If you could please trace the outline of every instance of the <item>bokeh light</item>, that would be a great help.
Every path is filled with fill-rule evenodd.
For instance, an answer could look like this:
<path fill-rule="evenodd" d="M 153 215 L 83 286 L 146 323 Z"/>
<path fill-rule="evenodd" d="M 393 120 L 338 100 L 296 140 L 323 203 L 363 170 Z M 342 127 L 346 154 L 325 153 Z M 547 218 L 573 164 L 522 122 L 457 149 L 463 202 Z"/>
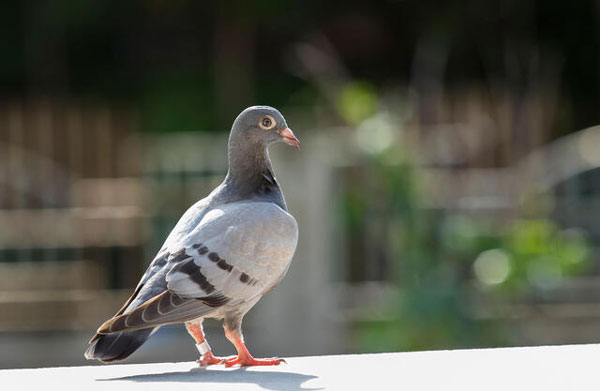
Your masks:
<path fill-rule="evenodd" d="M 509 276 L 511 272 L 511 260 L 508 254 L 504 251 L 500 249 L 491 249 L 482 252 L 474 261 L 473 268 L 475 275 L 482 284 L 489 285 L 495 285 L 503 283 Z"/>

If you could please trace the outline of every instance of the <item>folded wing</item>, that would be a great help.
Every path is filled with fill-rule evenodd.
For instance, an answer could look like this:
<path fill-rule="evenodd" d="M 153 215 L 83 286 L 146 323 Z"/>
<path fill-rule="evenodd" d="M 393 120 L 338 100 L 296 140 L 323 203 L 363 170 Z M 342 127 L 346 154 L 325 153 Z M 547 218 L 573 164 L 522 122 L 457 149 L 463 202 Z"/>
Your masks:
<path fill-rule="evenodd" d="M 256 299 L 279 283 L 287 271 L 297 244 L 298 232 L 294 218 L 275 204 L 266 202 L 243 202 L 224 205 L 208 212 L 188 234 L 167 243 L 164 265 L 144 282 L 148 290 L 156 284 L 158 294 L 105 322 L 97 332 L 103 334 L 148 328 L 170 323 L 178 323 L 237 307 Z"/>

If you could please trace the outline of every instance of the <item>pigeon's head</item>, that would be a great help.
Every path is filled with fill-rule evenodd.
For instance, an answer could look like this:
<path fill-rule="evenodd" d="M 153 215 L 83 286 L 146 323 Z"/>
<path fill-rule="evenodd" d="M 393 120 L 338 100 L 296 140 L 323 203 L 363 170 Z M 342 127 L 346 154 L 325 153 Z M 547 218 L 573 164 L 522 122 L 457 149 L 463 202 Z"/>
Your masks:
<path fill-rule="evenodd" d="M 232 129 L 232 133 L 236 133 L 244 138 L 249 142 L 256 143 L 269 144 L 282 141 L 289 145 L 299 148 L 301 144 L 288 126 L 283 116 L 277 109 L 267 106 L 253 106 L 246 109 L 240 113 L 234 122 Z"/>

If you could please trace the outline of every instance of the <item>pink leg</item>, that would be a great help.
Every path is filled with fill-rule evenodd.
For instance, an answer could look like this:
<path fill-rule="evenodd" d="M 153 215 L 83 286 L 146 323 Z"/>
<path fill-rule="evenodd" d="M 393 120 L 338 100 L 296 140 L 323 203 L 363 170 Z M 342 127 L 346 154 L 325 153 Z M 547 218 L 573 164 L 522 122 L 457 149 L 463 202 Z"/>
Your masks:
<path fill-rule="evenodd" d="M 194 339 L 196 342 L 196 344 L 201 344 L 205 341 L 205 337 L 203 331 L 202 324 L 194 322 L 186 322 L 185 325 L 188 332 Z M 200 366 L 205 366 L 218 364 L 223 363 L 225 359 L 214 356 L 210 350 L 208 352 L 204 353 L 198 361 L 197 361 Z"/>
<path fill-rule="evenodd" d="M 265 366 L 278 365 L 282 362 L 287 362 L 283 359 L 279 358 L 255 359 L 249 352 L 244 343 L 242 335 L 238 332 L 225 329 L 225 334 L 228 339 L 235 347 L 239 356 L 228 359 L 224 361 L 226 367 L 230 367 L 237 364 L 241 366 Z"/>

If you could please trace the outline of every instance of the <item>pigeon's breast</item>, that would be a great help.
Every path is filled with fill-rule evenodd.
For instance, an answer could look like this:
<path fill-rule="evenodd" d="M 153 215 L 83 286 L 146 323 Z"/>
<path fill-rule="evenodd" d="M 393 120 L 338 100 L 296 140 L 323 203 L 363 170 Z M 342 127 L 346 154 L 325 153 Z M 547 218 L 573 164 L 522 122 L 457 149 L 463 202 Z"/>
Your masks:
<path fill-rule="evenodd" d="M 266 202 L 246 201 L 217 206 L 206 212 L 199 222 L 189 234 L 178 243 L 174 243 L 170 251 L 175 252 L 185 249 L 187 255 L 192 257 L 208 281 L 218 289 L 229 290 L 232 297 L 243 297 L 249 285 L 257 288 L 254 294 L 259 294 L 269 289 L 280 281 L 286 273 L 295 251 L 298 239 L 298 228 L 294 217 L 274 203 Z"/>
<path fill-rule="evenodd" d="M 275 204 L 268 202 L 247 202 L 230 206 L 226 213 L 235 216 L 235 220 L 228 226 L 226 240 L 239 244 L 236 248 L 239 252 L 239 256 L 251 258 L 254 264 L 259 266 L 266 265 L 276 259 L 287 260 L 293 256 L 298 241 L 298 228 L 294 217 Z"/>
<path fill-rule="evenodd" d="M 206 220 L 206 229 L 210 225 L 214 230 L 215 236 L 219 236 L 218 231 L 225 232 L 221 243 L 228 251 L 230 257 L 234 259 L 243 259 L 254 267 L 269 267 L 269 265 L 285 263 L 290 261 L 294 253 L 298 238 L 298 228 L 294 217 L 275 204 L 268 202 L 246 202 L 226 205 L 211 211 L 204 217 L 201 227 Z"/>

